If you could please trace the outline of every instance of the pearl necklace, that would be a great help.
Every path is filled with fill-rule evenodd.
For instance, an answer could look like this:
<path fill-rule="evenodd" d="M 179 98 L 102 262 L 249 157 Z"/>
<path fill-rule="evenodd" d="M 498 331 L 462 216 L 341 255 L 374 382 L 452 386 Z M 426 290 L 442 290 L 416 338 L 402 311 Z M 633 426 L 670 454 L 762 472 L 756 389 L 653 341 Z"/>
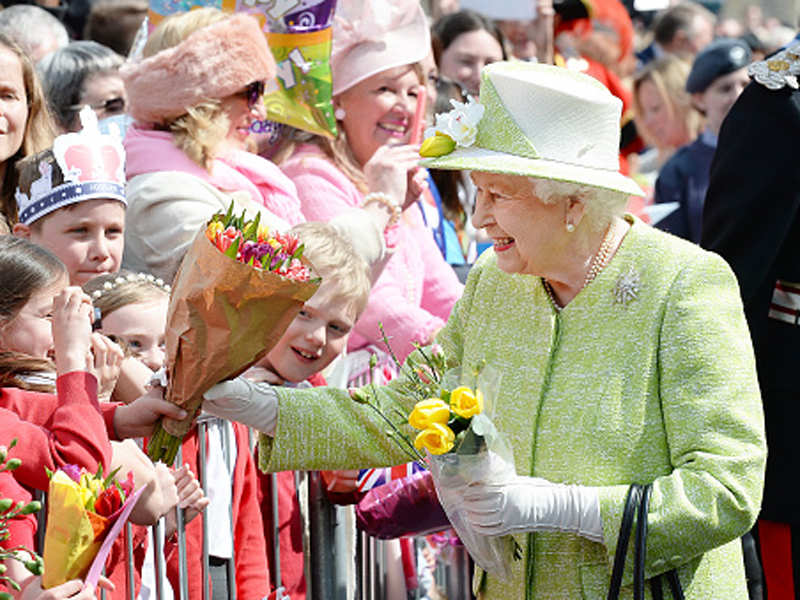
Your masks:
<path fill-rule="evenodd" d="M 593 258 L 585 277 L 584 282 L 579 291 L 581 291 L 592 282 L 607 264 L 610 258 L 616 225 L 612 222 L 609 226 L 605 234 L 601 244 Z M 543 285 L 556 311 L 560 312 L 563 308 L 557 300 L 553 289 L 551 285 L 546 279 L 542 278 Z"/>

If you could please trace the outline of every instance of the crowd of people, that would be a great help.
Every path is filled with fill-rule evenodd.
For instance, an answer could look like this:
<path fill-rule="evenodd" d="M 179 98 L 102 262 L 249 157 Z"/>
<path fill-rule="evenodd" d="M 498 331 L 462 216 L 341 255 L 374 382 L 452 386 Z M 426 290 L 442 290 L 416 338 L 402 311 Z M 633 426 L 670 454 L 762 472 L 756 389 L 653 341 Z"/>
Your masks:
<path fill-rule="evenodd" d="M 504 377 L 492 419 L 513 446 L 516 475 L 511 480 L 474 482 L 457 491 L 466 523 L 487 536 L 513 535 L 521 552 L 506 580 L 476 568 L 472 586 L 477 599 L 606 597 L 630 484 L 652 484 L 644 577 L 673 573 L 686 599 L 799 598 L 800 550 L 791 545 L 800 514 L 792 481 L 794 396 L 791 344 L 800 313 L 800 274 L 795 276 L 800 181 L 792 164 L 800 127 L 800 45 L 794 23 L 766 16 L 754 5 L 740 16 L 685 0 L 643 13 L 618 0 L 536 0 L 532 20 L 496 19 L 450 2 L 339 0 L 333 22 L 330 61 L 335 136 L 284 127 L 268 144 L 251 126 L 268 118 L 262 97 L 279 70 L 258 19 L 205 6 L 174 14 L 148 30 L 144 0 L 5 3 L 0 20 L 0 438 L 24 464 L 0 475 L 0 496 L 26 502 L 49 486 L 46 472 L 71 463 L 90 471 L 120 469 L 145 490 L 131 516 L 132 528 L 115 542 L 99 584 L 107 598 L 177 597 L 186 583 L 190 599 L 227 598 L 232 585 L 242 600 L 310 598 L 300 471 L 321 470 L 331 503 L 359 502 L 358 469 L 397 466 L 407 461 L 370 407 L 352 401 L 350 389 L 371 374 L 375 397 L 406 415 L 414 402 L 401 393 L 406 375 L 395 365 L 437 343 L 452 368 L 487 362 Z M 274 230 L 295 232 L 321 284 L 267 355 L 238 378 L 219 383 L 205 393 L 202 417 L 181 443 L 181 464 L 152 463 L 143 449 L 161 417 L 184 419 L 187 412 L 164 400 L 162 385 L 171 284 L 191 243 L 211 216 L 234 207 Z M 21 584 L 14 596 L 29 600 L 90 599 L 101 592 L 77 580 L 49 589 L 13 560 L 5 572 Z M 27 516 L 0 545 L 36 549 L 36 519 Z M 155 549 L 163 550 L 168 581 L 156 582 Z M 414 131 L 415 115 L 427 124 L 425 147 Z M 185 540 L 187 573 L 182 572 L 177 530 Z M 625 572 L 622 597 L 633 597 L 633 578 Z M 386 598 L 407 597 L 402 577 Z M 430 581 L 419 597 L 444 597 Z M 160 541 L 149 526 L 164 520 Z M 203 582 L 204 545 L 211 559 Z"/>

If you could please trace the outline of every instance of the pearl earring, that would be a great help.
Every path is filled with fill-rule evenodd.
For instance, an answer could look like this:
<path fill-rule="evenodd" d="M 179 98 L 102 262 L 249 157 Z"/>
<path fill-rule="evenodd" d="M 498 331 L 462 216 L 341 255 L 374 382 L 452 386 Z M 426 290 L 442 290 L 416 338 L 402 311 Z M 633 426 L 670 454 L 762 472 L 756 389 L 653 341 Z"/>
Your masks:
<path fill-rule="evenodd" d="M 345 118 L 346 114 L 345 110 L 340 107 L 335 109 L 334 115 L 336 119 L 341 121 Z"/>
<path fill-rule="evenodd" d="M 575 228 L 575 225 L 571 223 L 567 222 L 565 227 L 567 232 L 571 233 L 574 232 Z"/>

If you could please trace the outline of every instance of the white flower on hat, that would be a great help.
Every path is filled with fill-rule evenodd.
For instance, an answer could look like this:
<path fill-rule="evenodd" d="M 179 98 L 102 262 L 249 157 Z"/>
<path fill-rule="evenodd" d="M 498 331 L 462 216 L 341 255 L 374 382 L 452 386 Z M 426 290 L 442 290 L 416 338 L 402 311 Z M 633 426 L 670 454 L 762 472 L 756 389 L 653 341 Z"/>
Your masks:
<path fill-rule="evenodd" d="M 425 140 L 420 151 L 421 156 L 440 156 L 453 151 L 456 146 L 463 147 L 469 147 L 475 143 L 478 130 L 477 126 L 484 114 L 485 107 L 469 95 L 467 102 L 463 103 L 451 99 L 450 102 L 454 108 L 450 112 L 437 114 L 435 120 L 435 125 L 425 131 Z"/>

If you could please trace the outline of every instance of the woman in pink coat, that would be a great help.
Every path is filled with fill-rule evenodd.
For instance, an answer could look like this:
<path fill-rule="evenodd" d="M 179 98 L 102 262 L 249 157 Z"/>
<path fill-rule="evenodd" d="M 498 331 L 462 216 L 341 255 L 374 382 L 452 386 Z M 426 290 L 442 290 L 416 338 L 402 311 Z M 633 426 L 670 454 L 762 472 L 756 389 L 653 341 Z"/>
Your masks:
<path fill-rule="evenodd" d="M 418 148 L 408 144 L 418 91 L 423 83 L 423 69 L 420 63 L 430 54 L 430 38 L 424 14 L 415 0 L 378 4 L 353 1 L 340 1 L 334 26 L 332 58 L 333 91 L 339 135 L 334 141 L 298 134 L 286 153 L 291 155 L 279 165 L 296 186 L 303 213 L 308 220 L 327 220 L 355 207 L 380 204 L 391 208 L 397 226 L 392 233 L 394 252 L 373 288 L 368 305 L 350 337 L 349 350 L 359 349 L 371 344 L 381 345 L 380 322 L 390 338 L 392 348 L 401 360 L 411 352 L 414 342 L 429 344 L 442 326 L 463 289 L 452 269 L 447 265 L 424 222 L 417 199 L 425 184 L 426 172 L 417 168 Z M 397 168 L 409 172 L 402 188 L 387 194 L 384 182 Z"/>

